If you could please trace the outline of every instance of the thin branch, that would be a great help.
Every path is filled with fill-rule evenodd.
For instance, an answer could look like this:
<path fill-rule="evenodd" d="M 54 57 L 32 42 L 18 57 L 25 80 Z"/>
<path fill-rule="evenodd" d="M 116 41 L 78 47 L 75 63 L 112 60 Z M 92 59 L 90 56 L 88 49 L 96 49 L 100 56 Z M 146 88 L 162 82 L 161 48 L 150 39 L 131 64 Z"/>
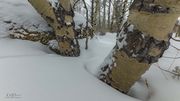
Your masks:
<path fill-rule="evenodd" d="M 157 65 L 156 65 L 159 69 L 171 74 L 176 75 L 178 75 L 178 73 L 175 73 L 165 69 L 161 68 L 157 62 Z"/>
<path fill-rule="evenodd" d="M 85 0 L 82 0 L 84 4 L 84 6 L 86 10 L 86 25 L 85 29 L 86 35 L 86 45 L 85 49 L 88 49 L 88 37 L 87 33 L 89 20 L 88 17 L 88 10 Z"/>
<path fill-rule="evenodd" d="M 76 4 L 81 0 L 76 0 L 73 6 L 73 9 L 75 9 Z"/>

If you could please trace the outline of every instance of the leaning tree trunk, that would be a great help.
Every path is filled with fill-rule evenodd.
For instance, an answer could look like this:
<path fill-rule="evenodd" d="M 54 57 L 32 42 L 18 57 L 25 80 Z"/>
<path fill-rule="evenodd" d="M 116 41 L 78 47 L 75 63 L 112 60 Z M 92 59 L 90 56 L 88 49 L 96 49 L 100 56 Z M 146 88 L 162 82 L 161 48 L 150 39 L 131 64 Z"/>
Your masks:
<path fill-rule="evenodd" d="M 180 1 L 178 0 L 156 0 L 153 2 L 154 0 L 135 0 L 131 7 L 130 14 L 128 20 L 128 22 L 124 24 L 124 27 L 119 35 L 117 40 L 117 44 L 112 52 L 106 59 L 104 63 L 101 67 L 100 79 L 108 84 L 113 87 L 122 92 L 127 93 L 131 87 L 141 76 L 143 74 L 149 69 L 151 63 L 157 62 L 169 45 L 169 39 L 168 35 L 172 30 L 177 19 L 180 14 Z M 144 1 L 143 3 L 142 5 L 142 1 Z"/>
<path fill-rule="evenodd" d="M 53 29 L 56 35 L 56 39 L 58 42 L 59 48 L 56 52 L 64 56 L 79 56 L 80 52 L 78 42 L 77 40 L 75 41 L 76 38 L 74 37 L 76 36 L 75 33 L 76 33 L 74 29 L 74 24 L 73 19 L 74 13 L 72 9 L 70 0 L 34 0 L 29 0 L 29 1 L 32 5 L 37 11 L 49 24 Z"/>
<path fill-rule="evenodd" d="M 152 0 L 145 0 L 144 2 L 144 6 L 141 11 L 138 11 L 139 7 L 135 5 L 137 4 L 141 1 L 140 0 L 136 0 L 136 4 L 133 5 L 132 8 L 129 19 L 131 23 L 135 25 L 137 28 L 143 32 L 148 34 L 154 37 L 159 40 L 168 40 L 168 36 L 167 34 L 171 32 L 173 28 L 178 17 L 179 15 L 180 17 L 180 1 L 178 0 L 154 0 L 154 3 L 149 2 Z M 157 7 L 162 7 L 162 9 L 161 9 Z M 138 16 L 138 20 L 137 18 Z"/>

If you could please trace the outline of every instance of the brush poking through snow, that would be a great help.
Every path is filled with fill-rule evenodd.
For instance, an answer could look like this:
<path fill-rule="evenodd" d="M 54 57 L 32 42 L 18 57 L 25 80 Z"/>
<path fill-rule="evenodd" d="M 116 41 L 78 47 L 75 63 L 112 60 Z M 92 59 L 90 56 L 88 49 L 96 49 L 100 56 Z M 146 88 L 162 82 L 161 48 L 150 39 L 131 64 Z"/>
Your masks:
<path fill-rule="evenodd" d="M 50 31 L 52 30 L 48 25 L 34 9 L 30 5 L 27 0 L 0 0 L 0 48 L 1 46 L 0 53 L 0 100 L 3 101 L 9 100 L 28 101 L 139 101 L 138 99 L 146 100 L 149 90 L 153 92 L 149 98 L 149 101 L 179 101 L 180 97 L 180 83 L 177 79 L 172 79 L 172 75 L 165 73 L 157 68 L 156 65 L 152 65 L 151 69 L 144 75 L 143 75 L 142 79 L 147 79 L 150 88 L 145 88 L 144 82 L 139 81 L 132 87 L 131 94 L 134 98 L 130 97 L 119 92 L 115 90 L 98 80 L 95 76 L 99 73 L 98 69 L 105 59 L 115 46 L 116 42 L 116 34 L 108 33 L 103 36 L 97 36 L 89 42 L 89 49 L 85 50 L 84 40 L 80 40 L 81 56 L 74 58 L 70 58 L 64 57 L 57 55 L 51 51 L 45 46 L 37 42 L 32 42 L 28 41 L 11 39 L 4 36 L 8 36 L 8 28 L 12 26 L 6 23 L 10 21 L 18 26 L 15 27 L 23 27 L 29 30 L 38 31 Z M 175 66 L 180 66 L 180 59 L 176 59 L 173 63 L 172 59 L 165 58 L 161 58 L 158 63 L 163 69 L 168 69 L 172 63 L 170 70 L 173 70 Z M 168 47 L 170 48 L 165 52 L 164 56 L 173 57 L 180 57 L 180 55 L 176 49 L 172 47 Z M 75 16 L 77 28 L 79 23 L 84 23 L 84 20 Z M 180 50 L 180 43 L 175 41 L 171 40 L 171 44 L 179 48 Z M 51 41 L 50 44 L 57 48 L 56 41 Z M 53 5 L 55 5 L 54 0 L 50 0 Z M 8 96 L 13 94 L 17 96 Z M 120 49 L 123 45 L 119 45 Z M 133 28 L 129 28 L 130 31 Z M 106 62 L 112 62 L 111 60 Z M 126 44 L 125 40 L 123 43 Z"/>

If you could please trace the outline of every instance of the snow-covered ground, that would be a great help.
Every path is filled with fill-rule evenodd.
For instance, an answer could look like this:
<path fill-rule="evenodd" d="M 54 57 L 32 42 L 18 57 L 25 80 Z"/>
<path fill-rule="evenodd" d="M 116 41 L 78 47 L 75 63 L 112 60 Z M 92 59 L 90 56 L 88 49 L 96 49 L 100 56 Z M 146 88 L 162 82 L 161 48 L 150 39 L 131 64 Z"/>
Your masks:
<path fill-rule="evenodd" d="M 0 101 L 12 101 L 16 100 L 21 101 L 72 101 L 111 101 L 109 100 L 118 101 L 120 99 L 124 101 L 136 101 L 132 98 L 118 92 L 100 81 L 93 75 L 90 73 L 95 73 L 92 67 L 97 67 L 103 60 L 114 46 L 114 39 L 115 35 L 108 34 L 110 35 L 95 38 L 89 42 L 89 50 L 85 50 L 82 44 L 82 51 L 81 56 L 77 58 L 73 58 L 63 57 L 52 53 L 47 47 L 40 44 L 28 41 L 19 40 L 15 40 L 7 38 L 0 39 L 0 44 L 1 48 L 0 53 Z M 17 94 L 13 98 L 10 94 Z M 86 70 L 91 70 L 89 72 Z"/>
<path fill-rule="evenodd" d="M 132 88 L 129 94 L 137 98 L 130 97 L 119 92 L 98 80 L 95 75 L 98 73 L 98 68 L 102 63 L 105 58 L 113 48 L 115 44 L 115 39 L 116 35 L 109 33 L 104 36 L 97 36 L 89 42 L 89 49 L 85 51 L 85 40 L 80 40 L 81 48 L 81 56 L 72 58 L 68 57 L 63 57 L 55 54 L 51 51 L 45 46 L 37 42 L 33 42 L 21 40 L 12 39 L 8 38 L 8 34 L 7 30 L 9 25 L 4 23 L 4 21 L 11 21 L 15 23 L 20 26 L 23 26 L 29 29 L 34 30 L 50 30 L 45 22 L 30 5 L 26 0 L 0 0 L 0 58 L 0 101 L 138 101 L 138 99 L 145 101 L 145 100 L 154 101 L 180 101 L 180 80 L 172 79 L 172 75 L 169 74 L 161 70 L 157 67 L 157 63 L 152 65 L 149 71 L 143 75 L 142 79 L 137 82 Z M 180 66 L 180 59 L 174 60 L 170 58 L 161 58 L 158 63 L 162 69 L 173 70 L 175 66 Z M 163 56 L 170 57 L 180 57 L 178 50 L 171 46 L 168 49 Z M 171 44 L 176 47 L 180 49 L 180 42 L 176 42 L 171 39 Z M 144 81 L 146 79 L 149 85 L 147 89 Z M 37 27 L 33 27 L 33 25 Z"/>
<path fill-rule="evenodd" d="M 163 70 L 168 70 L 168 71 L 173 72 L 171 71 L 175 69 L 175 67 L 180 66 L 180 42 L 175 41 L 171 39 L 170 41 L 171 43 L 168 50 L 166 50 L 162 58 L 159 59 L 158 63 L 156 63 L 152 64 L 149 70 L 143 75 L 141 80 L 140 80 L 134 85 L 129 93 L 130 93 L 130 95 L 143 100 L 144 101 L 179 101 L 180 99 L 180 79 L 172 77 L 175 76 Z M 148 87 L 146 86 L 146 82 L 144 81 L 147 81 L 148 85 Z M 175 39 L 179 40 L 180 38 L 178 38 L 176 37 Z M 175 36 L 174 34 L 173 37 Z"/>
<path fill-rule="evenodd" d="M 64 101 L 111 101 L 109 100 L 117 101 L 121 100 L 126 101 L 136 101 L 136 99 L 123 94 L 113 89 L 97 79 L 95 75 L 98 71 L 97 67 L 102 63 L 104 59 L 109 53 L 115 44 L 115 34 L 109 34 L 105 36 L 97 36 L 89 42 L 89 49 L 85 51 L 85 40 L 81 40 L 81 56 L 72 58 L 64 57 L 55 54 L 51 51 L 45 46 L 37 42 L 33 42 L 21 40 L 11 39 L 8 36 L 8 29 L 10 25 L 3 22 L 11 21 L 17 26 L 22 26 L 30 30 L 34 30 L 43 31 L 50 30 L 45 22 L 37 13 L 26 0 L 0 0 L 0 48 L 1 46 L 0 53 L 0 101 Z"/>

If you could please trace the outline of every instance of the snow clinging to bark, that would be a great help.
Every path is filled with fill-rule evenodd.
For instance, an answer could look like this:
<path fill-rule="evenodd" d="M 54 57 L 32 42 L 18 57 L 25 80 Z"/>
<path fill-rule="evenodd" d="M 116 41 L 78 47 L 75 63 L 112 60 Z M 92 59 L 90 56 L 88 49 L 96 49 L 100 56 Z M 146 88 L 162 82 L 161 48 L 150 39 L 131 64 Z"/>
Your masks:
<path fill-rule="evenodd" d="M 53 8 L 57 9 L 57 6 L 59 5 L 56 5 L 60 2 L 57 0 L 47 0 L 51 3 L 52 7 L 55 7 Z"/>
<path fill-rule="evenodd" d="M 177 21 L 179 22 L 176 24 L 180 25 L 180 16 Z"/>

